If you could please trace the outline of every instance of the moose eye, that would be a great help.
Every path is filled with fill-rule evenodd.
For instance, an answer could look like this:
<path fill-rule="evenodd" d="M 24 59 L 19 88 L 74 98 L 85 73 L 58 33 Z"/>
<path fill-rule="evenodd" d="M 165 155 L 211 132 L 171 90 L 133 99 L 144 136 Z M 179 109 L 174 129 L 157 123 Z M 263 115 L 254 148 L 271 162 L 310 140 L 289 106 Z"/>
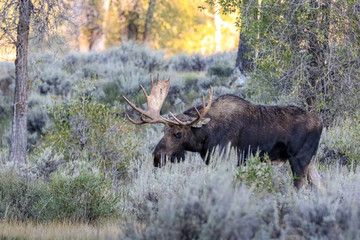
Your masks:
<path fill-rule="evenodd" d="M 175 138 L 180 139 L 182 136 L 182 132 L 178 132 L 174 134 Z"/>

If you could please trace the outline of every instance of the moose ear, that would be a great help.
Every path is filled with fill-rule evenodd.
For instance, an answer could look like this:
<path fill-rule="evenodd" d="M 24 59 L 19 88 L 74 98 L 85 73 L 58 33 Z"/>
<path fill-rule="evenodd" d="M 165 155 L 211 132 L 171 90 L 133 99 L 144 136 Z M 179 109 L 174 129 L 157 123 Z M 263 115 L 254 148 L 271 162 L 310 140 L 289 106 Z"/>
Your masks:
<path fill-rule="evenodd" d="M 210 122 L 211 119 L 209 118 L 203 118 L 201 119 L 196 123 L 190 126 L 196 128 L 200 128 L 204 125 Z"/>

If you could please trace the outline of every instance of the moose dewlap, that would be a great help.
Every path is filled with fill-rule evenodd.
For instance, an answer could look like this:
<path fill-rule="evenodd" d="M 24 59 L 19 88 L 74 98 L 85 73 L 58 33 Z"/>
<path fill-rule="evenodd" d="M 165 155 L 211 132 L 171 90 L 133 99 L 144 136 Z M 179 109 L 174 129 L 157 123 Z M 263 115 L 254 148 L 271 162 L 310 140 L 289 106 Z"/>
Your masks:
<path fill-rule="evenodd" d="M 148 111 L 140 110 L 124 96 L 123 97 L 132 108 L 141 114 L 140 121 L 136 121 L 127 116 L 133 124 L 156 123 L 164 123 L 164 135 L 155 148 L 154 153 L 154 166 L 159 167 L 164 163 L 164 159 L 168 157 L 172 162 L 184 160 L 186 151 L 198 152 L 208 165 L 210 157 L 207 153 L 217 147 L 221 149 L 227 147 L 229 143 L 237 150 L 238 158 L 247 157 L 249 150 L 253 153 L 260 149 L 261 154 L 267 153 L 272 161 L 289 161 L 294 177 L 294 184 L 299 189 L 306 178 L 313 184 L 318 186 L 321 182 L 312 161 L 317 150 L 322 130 L 322 120 L 315 114 L 294 106 L 265 106 L 253 104 L 243 98 L 229 94 L 222 95 L 213 100 L 213 91 L 210 86 L 209 100 L 206 105 L 204 95 L 202 105 L 190 108 L 181 114 L 175 115 L 170 113 L 171 118 L 166 118 L 160 115 L 161 108 L 170 88 L 170 80 L 160 80 L 158 75 L 156 84 L 151 80 L 151 94 L 147 95 L 143 87 L 141 86 L 147 99 Z"/>

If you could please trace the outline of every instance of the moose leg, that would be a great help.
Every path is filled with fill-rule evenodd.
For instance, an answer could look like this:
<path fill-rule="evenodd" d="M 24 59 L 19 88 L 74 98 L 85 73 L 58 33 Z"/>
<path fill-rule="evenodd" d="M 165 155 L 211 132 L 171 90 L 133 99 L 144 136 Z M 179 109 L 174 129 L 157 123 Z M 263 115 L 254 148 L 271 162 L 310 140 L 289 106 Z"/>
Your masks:
<path fill-rule="evenodd" d="M 293 179 L 295 187 L 299 190 L 303 185 L 304 183 L 306 166 L 302 166 L 304 165 L 300 163 L 299 159 L 292 159 L 294 160 L 290 160 L 290 164 L 293 175 L 294 181 Z"/>
<path fill-rule="evenodd" d="M 307 151 L 302 151 L 300 150 L 295 156 L 291 156 L 289 160 L 290 160 L 290 164 L 294 179 L 294 183 L 295 187 L 299 190 L 303 185 L 306 179 L 308 167 L 311 161 L 312 157 L 312 156 L 311 152 Z"/>
<path fill-rule="evenodd" d="M 317 170 L 314 163 L 313 158 L 312 160 L 308 166 L 307 171 L 307 179 L 309 183 L 313 186 L 314 186 L 318 189 L 322 191 L 324 190 L 324 185 L 321 177 L 317 171 Z"/>

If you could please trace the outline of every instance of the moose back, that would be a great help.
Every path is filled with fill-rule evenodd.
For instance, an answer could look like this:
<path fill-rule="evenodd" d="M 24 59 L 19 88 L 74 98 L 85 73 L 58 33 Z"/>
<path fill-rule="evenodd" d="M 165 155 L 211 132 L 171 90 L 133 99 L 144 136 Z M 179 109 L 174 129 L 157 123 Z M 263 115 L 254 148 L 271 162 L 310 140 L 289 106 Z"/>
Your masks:
<path fill-rule="evenodd" d="M 164 123 L 164 135 L 155 148 L 154 153 L 154 166 L 159 167 L 163 164 L 166 157 L 175 162 L 185 158 L 185 151 L 198 152 L 208 165 L 210 160 L 210 152 L 217 147 L 221 149 L 225 147 L 230 143 L 232 147 L 236 148 L 239 157 L 247 157 L 249 152 L 254 153 L 259 150 L 261 154 L 267 153 L 272 161 L 289 161 L 294 178 L 295 187 L 300 188 L 306 178 L 313 184 L 318 185 L 320 180 L 312 161 L 317 150 L 322 130 L 322 120 L 315 114 L 294 106 L 265 106 L 253 104 L 243 98 L 230 94 L 222 95 L 213 101 L 213 92 L 210 86 L 209 100 L 206 106 L 204 95 L 202 105 L 191 108 L 180 114 L 175 115 L 170 112 L 170 118 L 161 117 L 160 112 L 163 103 L 169 91 L 170 79 L 160 81 L 159 76 L 155 85 L 151 77 L 151 94 L 147 95 L 143 87 L 141 86 L 147 99 L 148 111 L 140 110 L 124 96 L 123 97 L 132 108 L 141 114 L 140 121 L 136 121 L 127 116 L 133 124 L 156 123 Z"/>

